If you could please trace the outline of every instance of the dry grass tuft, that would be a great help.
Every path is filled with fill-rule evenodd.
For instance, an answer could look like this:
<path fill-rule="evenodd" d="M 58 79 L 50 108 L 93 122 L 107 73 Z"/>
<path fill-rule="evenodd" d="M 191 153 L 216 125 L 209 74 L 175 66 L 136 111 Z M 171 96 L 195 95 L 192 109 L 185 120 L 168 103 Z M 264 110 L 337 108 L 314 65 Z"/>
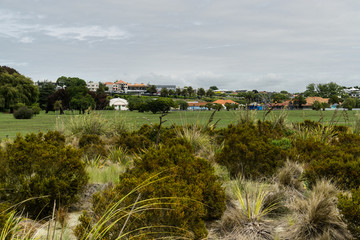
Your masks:
<path fill-rule="evenodd" d="M 341 219 L 337 206 L 337 196 L 339 192 L 335 186 L 328 181 L 322 180 L 317 182 L 313 190 L 307 198 L 303 199 L 296 199 L 292 204 L 294 224 L 290 228 L 286 237 L 286 239 L 292 239 L 296 240 L 305 239 L 311 240 L 312 239 L 327 239 L 340 240 L 351 239 L 351 236 L 347 229 L 346 224 Z"/>
<path fill-rule="evenodd" d="M 289 188 L 302 192 L 305 190 L 305 186 L 301 178 L 304 171 L 303 165 L 298 163 L 297 163 L 287 160 L 287 161 L 284 166 L 280 169 L 279 170 L 275 177 L 275 181 L 282 187 L 287 188 Z"/>

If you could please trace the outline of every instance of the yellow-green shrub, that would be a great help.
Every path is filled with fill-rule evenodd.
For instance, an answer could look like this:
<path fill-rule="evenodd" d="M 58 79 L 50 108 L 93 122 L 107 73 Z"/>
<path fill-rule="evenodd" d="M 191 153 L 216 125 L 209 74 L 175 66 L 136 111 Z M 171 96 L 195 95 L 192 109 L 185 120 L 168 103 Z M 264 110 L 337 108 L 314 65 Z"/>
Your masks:
<path fill-rule="evenodd" d="M 97 219 L 105 213 L 108 206 L 124 197 L 135 188 L 140 185 L 155 174 L 158 174 L 155 182 L 140 189 L 133 194 L 124 199 L 120 207 L 128 206 L 136 202 L 136 198 L 141 194 L 140 200 L 153 199 L 160 204 L 154 205 L 153 209 L 135 213 L 130 222 L 125 227 L 125 231 L 131 231 L 141 227 L 156 226 L 169 226 L 165 229 L 168 233 L 164 235 L 159 233 L 151 236 L 156 237 L 162 237 L 178 233 L 180 232 L 180 228 L 193 232 L 195 239 L 201 239 L 207 236 L 207 231 L 205 227 L 204 220 L 210 220 L 220 218 L 225 208 L 225 195 L 220 183 L 214 173 L 214 170 L 206 160 L 194 157 L 192 153 L 185 147 L 181 145 L 174 145 L 170 146 L 161 146 L 157 149 L 152 148 L 140 159 L 136 160 L 134 168 L 127 170 L 127 172 L 120 176 L 120 183 L 114 187 L 110 187 L 101 193 L 97 194 L 93 197 L 93 209 L 95 214 L 94 218 Z M 125 219 L 121 219 L 108 233 L 108 238 L 113 239 L 119 235 L 120 230 L 123 226 Z M 136 207 L 141 208 L 144 204 L 139 201 Z"/>
<path fill-rule="evenodd" d="M 78 193 L 86 184 L 88 179 L 84 165 L 80 159 L 81 155 L 81 151 L 69 146 L 65 146 L 65 137 L 58 132 L 50 132 L 45 134 L 41 133 L 36 134 L 32 133 L 25 136 L 17 136 L 13 143 L 8 144 L 5 149 L 0 152 L 0 190 L 0 201 L 9 201 L 12 205 L 20 203 L 19 209 L 24 211 L 24 213 L 32 217 L 39 217 L 48 216 L 51 212 L 55 199 L 58 205 L 65 207 L 75 201 Z"/>
<path fill-rule="evenodd" d="M 268 137 L 272 134 L 268 127 L 263 127 L 266 125 L 259 126 L 251 124 L 241 124 L 234 126 L 230 126 L 223 132 L 225 142 L 224 147 L 221 152 L 216 155 L 216 161 L 220 164 L 226 166 L 233 177 L 240 174 L 247 178 L 255 178 L 270 177 L 276 172 L 277 168 L 283 164 L 286 159 L 285 152 L 280 147 L 273 145 Z"/>
<path fill-rule="evenodd" d="M 348 228 L 352 234 L 355 239 L 360 239 L 360 187 L 357 189 L 352 190 L 352 192 L 351 196 L 346 195 L 344 194 L 340 194 L 339 196 L 338 203 L 338 207 L 340 210 L 340 212 L 345 220 L 348 226 Z"/>

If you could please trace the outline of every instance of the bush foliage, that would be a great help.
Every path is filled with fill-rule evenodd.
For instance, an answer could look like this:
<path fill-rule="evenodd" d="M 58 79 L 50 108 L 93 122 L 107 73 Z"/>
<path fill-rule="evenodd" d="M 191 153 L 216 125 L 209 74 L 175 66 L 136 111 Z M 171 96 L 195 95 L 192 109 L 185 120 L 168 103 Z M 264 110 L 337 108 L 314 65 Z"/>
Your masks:
<path fill-rule="evenodd" d="M 16 137 L 13 143 L 8 144 L 0 153 L 0 190 L 0 201 L 7 201 L 13 204 L 20 204 L 18 208 L 33 217 L 41 217 L 48 216 L 51 212 L 54 202 L 57 201 L 57 205 L 65 207 L 74 202 L 78 193 L 86 185 L 88 178 L 86 173 L 84 164 L 80 161 L 81 151 L 69 146 L 65 146 L 65 137 L 58 132 L 50 132 L 47 133 L 29 134 L 24 137 L 20 136 Z"/>
<path fill-rule="evenodd" d="M 346 222 L 350 231 L 355 239 L 360 239 L 360 187 L 357 189 L 352 190 L 352 192 L 351 196 L 343 194 L 340 194 L 339 197 L 338 207 Z"/>
<path fill-rule="evenodd" d="M 152 148 L 140 159 L 136 160 L 134 168 L 127 170 L 127 172 L 120 176 L 120 183 L 114 187 L 110 187 L 101 193 L 94 196 L 93 201 L 95 219 L 104 214 L 108 206 L 121 199 L 134 189 L 140 185 L 155 174 L 158 174 L 155 182 L 140 189 L 134 194 L 125 198 L 121 206 L 127 206 L 133 204 L 141 192 L 141 200 L 152 199 L 157 199 L 158 204 L 152 209 L 148 209 L 140 214 L 136 214 L 131 220 L 131 223 L 126 226 L 126 231 L 131 231 L 143 226 L 168 226 L 167 232 L 172 233 L 180 232 L 180 228 L 190 230 L 194 235 L 194 239 L 201 239 L 207 236 L 207 231 L 205 227 L 204 220 L 219 219 L 225 209 L 225 195 L 211 165 L 204 159 L 194 157 L 183 145 L 174 145 L 172 146 L 162 146 L 157 149 Z M 121 219 L 116 225 L 108 234 L 109 239 L 113 239 L 118 236 L 124 222 Z M 161 234 L 153 237 L 165 237 Z"/>
<path fill-rule="evenodd" d="M 233 177 L 240 174 L 247 178 L 253 178 L 270 177 L 276 172 L 277 168 L 283 164 L 286 159 L 284 151 L 281 147 L 272 144 L 268 137 L 271 133 L 266 125 L 258 126 L 251 124 L 240 124 L 235 126 L 230 126 L 225 131 L 224 136 L 225 144 L 223 150 L 216 156 L 216 160 L 218 163 L 226 166 Z"/>
<path fill-rule="evenodd" d="M 24 107 L 21 107 L 13 113 L 13 116 L 17 119 L 30 119 L 32 118 L 34 114 L 33 110 L 23 106 Z"/>

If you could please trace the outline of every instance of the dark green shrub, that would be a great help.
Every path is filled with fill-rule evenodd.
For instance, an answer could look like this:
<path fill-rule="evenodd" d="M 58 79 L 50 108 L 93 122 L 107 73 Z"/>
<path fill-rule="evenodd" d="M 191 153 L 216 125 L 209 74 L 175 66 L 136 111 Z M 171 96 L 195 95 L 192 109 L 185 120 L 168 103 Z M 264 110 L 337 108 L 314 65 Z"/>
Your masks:
<path fill-rule="evenodd" d="M 194 157 L 188 149 L 181 145 L 176 145 L 172 146 L 161 146 L 156 149 L 151 149 L 140 159 L 136 160 L 134 168 L 126 170 L 128 171 L 120 176 L 120 183 L 114 187 L 110 187 L 93 197 L 93 209 L 95 214 L 94 219 L 99 219 L 111 204 L 121 199 L 134 189 L 152 177 L 156 180 L 151 184 L 145 186 L 123 200 L 120 207 L 129 206 L 135 202 L 141 192 L 141 200 L 153 199 L 160 204 L 154 205 L 156 209 L 151 209 L 135 214 L 131 219 L 131 223 L 124 227 L 126 232 L 131 231 L 141 227 L 154 226 L 172 226 L 178 228 L 167 228 L 168 233 L 165 236 L 178 233 L 180 228 L 190 230 L 194 235 L 194 239 L 202 239 L 206 237 L 207 233 L 204 222 L 204 220 L 211 220 L 220 218 L 225 208 L 225 195 L 220 183 L 214 173 L 214 170 L 206 160 Z M 125 219 L 121 219 L 108 233 L 108 239 L 115 239 L 123 225 Z M 141 209 L 146 202 L 139 201 L 136 207 Z M 164 235 L 154 233 L 153 237 L 164 237 Z M 154 174 L 159 174 L 155 179 Z"/>
<path fill-rule="evenodd" d="M 338 207 L 344 219 L 348 226 L 348 228 L 352 234 L 355 239 L 360 239 L 360 186 L 357 190 L 352 190 L 352 195 L 350 196 L 342 194 L 339 195 L 338 203 Z"/>
<path fill-rule="evenodd" d="M 88 157 L 105 156 L 106 156 L 106 153 L 105 144 L 99 136 L 95 134 L 85 134 L 83 135 L 82 135 L 79 141 L 79 146 L 83 151 L 84 155 Z"/>
<path fill-rule="evenodd" d="M 117 137 L 116 138 L 115 142 L 116 146 L 120 146 L 126 148 L 128 151 L 137 153 L 141 152 L 141 151 L 149 148 L 153 143 L 145 136 L 141 134 L 137 134 L 136 132 L 131 132 L 133 133 L 126 133 L 121 135 Z"/>
<path fill-rule="evenodd" d="M 304 162 L 306 163 L 304 176 L 311 187 L 311 185 L 315 183 L 317 179 L 325 178 L 330 179 L 337 183 L 338 186 L 343 189 L 350 189 L 360 187 L 360 162 L 358 159 L 360 154 L 360 150 L 359 146 L 360 142 L 360 137 L 352 134 L 341 134 L 328 145 L 310 138 L 305 140 L 301 139 L 296 139 L 293 143 L 294 147 L 290 157 L 294 160 Z"/>
<path fill-rule="evenodd" d="M 32 118 L 34 114 L 33 110 L 30 109 L 26 107 L 21 107 L 13 113 L 13 116 L 17 119 L 30 119 Z"/>
<path fill-rule="evenodd" d="M 90 216 L 87 211 L 83 211 L 82 215 L 78 218 L 79 223 L 74 230 L 74 232 L 75 236 L 79 239 L 82 239 L 88 233 L 92 226 L 91 225 L 92 218 Z"/>
<path fill-rule="evenodd" d="M 58 132 L 47 132 L 49 133 L 28 134 L 24 137 L 20 136 L 16 137 L 13 143 L 8 144 L 6 148 L 0 152 L 0 190 L 0 201 L 7 201 L 13 205 L 21 202 L 19 209 L 30 216 L 36 218 L 50 215 L 52 210 L 55 199 L 58 205 L 65 207 L 74 202 L 79 192 L 86 184 L 88 179 L 84 165 L 80 159 L 81 155 L 81 151 L 69 146 L 65 146 L 65 137 Z"/>
<path fill-rule="evenodd" d="M 257 178 L 270 177 L 276 172 L 277 168 L 283 164 L 286 157 L 284 152 L 280 147 L 272 145 L 267 137 L 262 133 L 257 126 L 249 124 L 242 124 L 235 126 L 229 126 L 225 133 L 225 137 L 224 138 L 225 142 L 223 150 L 218 154 L 216 156 L 216 161 L 221 164 L 227 167 L 231 175 L 234 176 L 241 174 L 247 178 Z"/>

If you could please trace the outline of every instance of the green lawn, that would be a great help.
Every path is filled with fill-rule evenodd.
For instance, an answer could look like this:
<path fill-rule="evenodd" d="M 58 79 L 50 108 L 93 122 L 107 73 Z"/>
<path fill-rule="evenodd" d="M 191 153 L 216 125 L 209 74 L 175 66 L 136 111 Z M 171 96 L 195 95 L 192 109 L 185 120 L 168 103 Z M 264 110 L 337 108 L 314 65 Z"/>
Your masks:
<path fill-rule="evenodd" d="M 77 114 L 77 111 L 72 112 L 68 111 L 65 115 L 59 115 L 53 112 L 46 114 L 43 112 L 29 120 L 22 120 L 14 119 L 13 114 L 0 113 L 0 139 L 4 138 L 7 136 L 11 138 L 15 137 L 17 133 L 24 134 L 30 132 L 35 132 L 53 130 L 56 128 L 56 122 L 65 122 L 75 114 Z M 144 124 L 152 124 L 159 123 L 159 118 L 160 114 L 144 113 L 125 111 L 98 111 L 96 112 L 109 119 L 117 117 L 123 117 L 130 126 L 134 128 L 138 128 Z M 206 124 L 210 117 L 212 111 L 174 111 L 165 116 L 163 120 L 167 120 L 164 125 L 168 125 L 175 124 L 179 125 L 196 123 L 201 124 Z M 336 111 L 328 111 L 298 110 L 292 110 L 287 112 L 288 113 L 287 122 L 289 123 L 302 121 L 308 119 L 315 121 L 322 119 L 323 122 L 329 122 Z M 239 111 L 227 111 L 223 110 L 216 113 L 213 122 L 220 120 L 217 127 L 225 127 L 231 123 L 236 123 L 238 117 Z M 352 124 L 358 111 L 338 111 L 336 117 L 337 124 Z M 257 111 L 257 117 L 262 120 L 265 112 L 265 111 Z M 279 114 L 281 110 L 277 110 L 272 112 L 275 114 Z"/>

